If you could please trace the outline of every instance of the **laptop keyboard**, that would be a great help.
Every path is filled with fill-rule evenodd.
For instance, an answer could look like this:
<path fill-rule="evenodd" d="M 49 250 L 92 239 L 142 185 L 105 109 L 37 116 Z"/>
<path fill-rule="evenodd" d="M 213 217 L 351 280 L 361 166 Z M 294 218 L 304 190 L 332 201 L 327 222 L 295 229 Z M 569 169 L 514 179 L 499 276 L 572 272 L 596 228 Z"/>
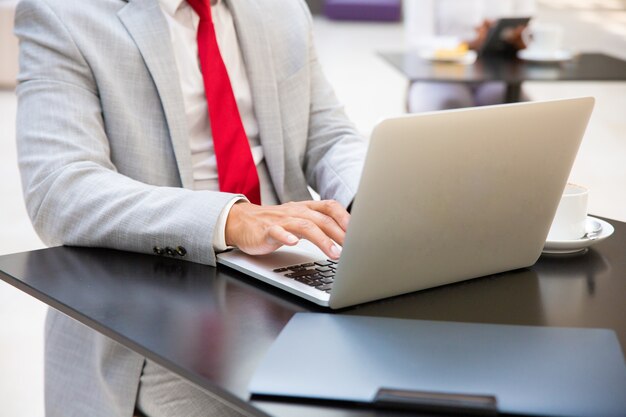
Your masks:
<path fill-rule="evenodd" d="M 314 288 L 327 293 L 330 293 L 334 279 L 337 262 L 330 260 L 322 260 L 318 261 L 282 267 L 273 270 L 273 272 L 282 274 L 286 277 Z"/>

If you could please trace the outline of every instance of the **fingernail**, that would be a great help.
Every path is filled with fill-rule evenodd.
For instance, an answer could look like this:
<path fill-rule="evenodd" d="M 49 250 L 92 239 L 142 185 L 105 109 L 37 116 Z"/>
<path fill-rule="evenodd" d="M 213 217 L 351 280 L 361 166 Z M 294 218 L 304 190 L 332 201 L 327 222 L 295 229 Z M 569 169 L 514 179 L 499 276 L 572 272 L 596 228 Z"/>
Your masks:
<path fill-rule="evenodd" d="M 341 249 L 338 246 L 334 245 L 332 247 L 331 245 L 330 251 L 331 255 L 337 258 L 339 258 L 341 253 Z"/>
<path fill-rule="evenodd" d="M 296 243 L 298 242 L 298 238 L 294 235 L 293 234 L 289 234 L 287 237 L 287 241 L 290 243 Z"/>

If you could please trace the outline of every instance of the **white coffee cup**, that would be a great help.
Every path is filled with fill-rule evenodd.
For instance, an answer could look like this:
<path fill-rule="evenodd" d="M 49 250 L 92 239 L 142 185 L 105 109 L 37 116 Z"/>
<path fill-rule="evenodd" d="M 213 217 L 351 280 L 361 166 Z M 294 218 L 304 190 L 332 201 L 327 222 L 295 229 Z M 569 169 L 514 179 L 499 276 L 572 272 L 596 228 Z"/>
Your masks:
<path fill-rule="evenodd" d="M 522 32 L 522 37 L 527 46 L 528 49 L 540 53 L 549 54 L 557 52 L 561 49 L 563 35 L 563 31 L 561 27 L 554 25 L 547 25 L 543 24 L 539 25 L 530 26 Z"/>
<path fill-rule="evenodd" d="M 551 227 L 547 239 L 551 241 L 555 241 L 576 240 L 582 238 L 586 233 L 587 203 L 588 205 L 588 189 L 582 186 L 571 184 L 567 184 L 565 188 Z"/>

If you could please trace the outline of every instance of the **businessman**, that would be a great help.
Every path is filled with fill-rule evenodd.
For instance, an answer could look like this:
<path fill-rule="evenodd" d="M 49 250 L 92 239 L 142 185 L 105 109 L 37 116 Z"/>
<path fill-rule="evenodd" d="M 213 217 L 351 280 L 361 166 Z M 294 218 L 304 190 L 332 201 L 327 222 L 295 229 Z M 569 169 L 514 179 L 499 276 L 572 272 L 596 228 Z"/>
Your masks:
<path fill-rule="evenodd" d="M 22 0 L 16 14 L 16 33 L 21 41 L 17 131 L 19 161 L 26 203 L 34 227 L 46 243 L 108 247 L 216 265 L 216 253 L 233 245 L 252 254 L 266 253 L 304 238 L 316 243 L 330 258 L 338 258 L 350 217 L 345 209 L 354 197 L 367 145 L 347 119 L 319 65 L 312 39 L 310 14 L 302 0 L 120 0 Z M 132 416 L 135 409 L 148 416 L 214 416 L 247 415 L 244 410 L 184 382 L 148 360 L 52 311 L 46 322 L 46 415 Z M 319 193 L 323 201 L 311 201 L 308 185 Z"/>

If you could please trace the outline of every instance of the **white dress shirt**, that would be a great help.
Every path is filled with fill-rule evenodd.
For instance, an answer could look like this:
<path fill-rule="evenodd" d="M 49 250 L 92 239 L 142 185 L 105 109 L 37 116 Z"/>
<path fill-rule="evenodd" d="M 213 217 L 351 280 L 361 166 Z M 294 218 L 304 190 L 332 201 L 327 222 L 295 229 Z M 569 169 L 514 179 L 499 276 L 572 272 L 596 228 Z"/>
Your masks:
<path fill-rule="evenodd" d="M 168 24 L 182 92 L 189 131 L 189 141 L 192 157 L 194 185 L 194 190 L 219 190 L 217 166 L 202 74 L 198 57 L 197 34 L 199 17 L 185 0 L 158 0 Z M 229 76 L 244 128 L 249 141 L 253 158 L 259 175 L 262 203 L 268 205 L 277 204 L 278 200 L 270 180 L 259 139 L 259 129 L 253 106 L 251 91 L 232 16 L 223 0 L 212 0 L 212 15 L 219 48 Z M 215 228 L 213 243 L 214 248 L 219 251 L 226 249 L 224 233 L 227 217 L 232 205 L 241 199 L 235 197 L 222 212 Z"/>

